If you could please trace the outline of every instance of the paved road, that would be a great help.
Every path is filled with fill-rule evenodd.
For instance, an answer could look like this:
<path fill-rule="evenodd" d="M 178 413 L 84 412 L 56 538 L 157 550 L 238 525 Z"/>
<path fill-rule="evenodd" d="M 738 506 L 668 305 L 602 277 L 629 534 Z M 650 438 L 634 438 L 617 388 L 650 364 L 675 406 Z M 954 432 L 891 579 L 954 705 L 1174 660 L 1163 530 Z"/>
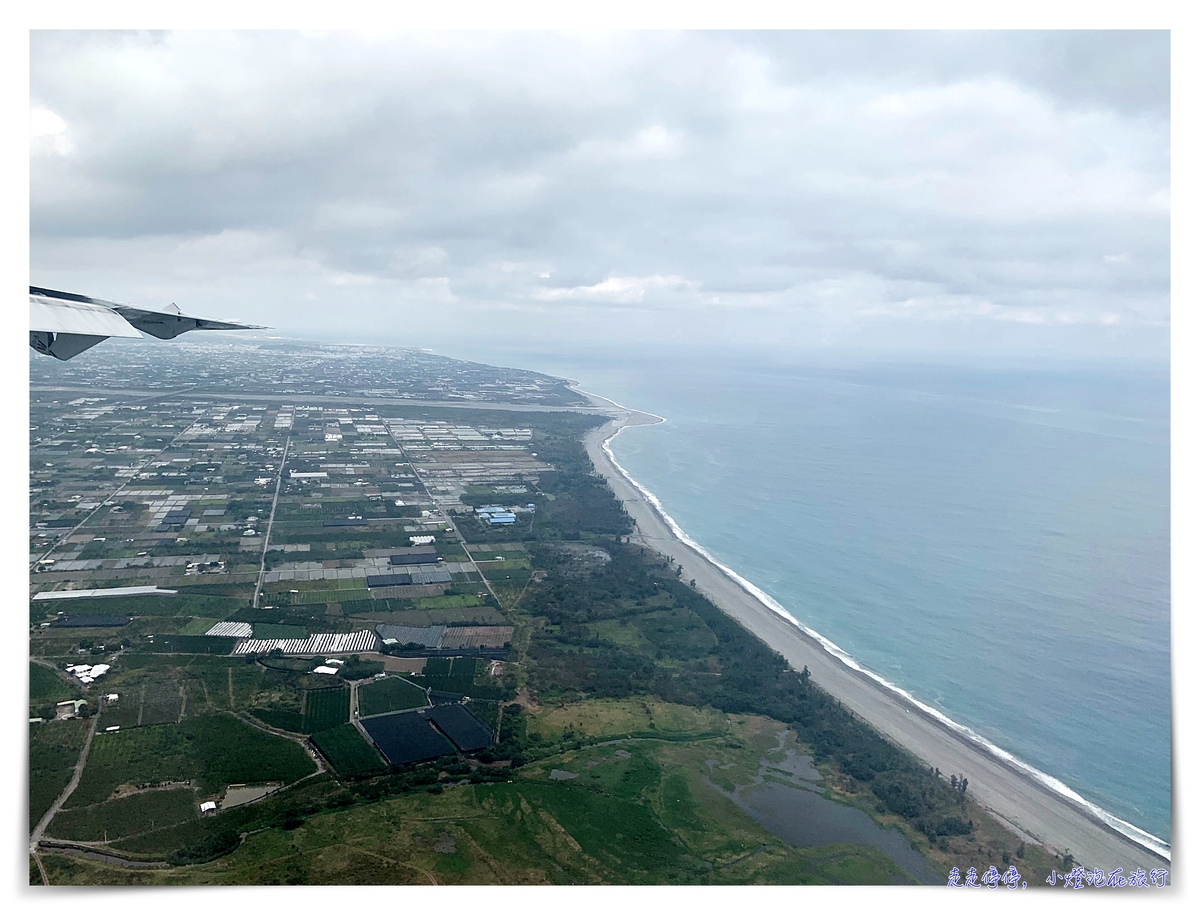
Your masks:
<path fill-rule="evenodd" d="M 268 523 L 263 539 L 262 551 L 258 576 L 252 604 L 253 607 L 258 608 L 265 572 L 265 563 L 277 508 L 283 475 L 290 445 L 290 434 L 286 440 L 277 477 L 276 485 Z"/>

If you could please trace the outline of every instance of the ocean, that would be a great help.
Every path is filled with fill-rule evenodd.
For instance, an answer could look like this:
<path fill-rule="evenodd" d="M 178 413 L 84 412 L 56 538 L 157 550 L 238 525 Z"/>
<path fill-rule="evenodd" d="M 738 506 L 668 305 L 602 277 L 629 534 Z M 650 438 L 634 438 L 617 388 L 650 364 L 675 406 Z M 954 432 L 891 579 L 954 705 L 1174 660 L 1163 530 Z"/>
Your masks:
<path fill-rule="evenodd" d="M 508 352 L 485 358 L 577 379 L 584 389 L 666 419 L 659 425 L 628 428 L 611 442 L 614 455 L 696 542 L 869 669 L 1114 815 L 1168 842 L 1171 830 L 1169 377 L 1166 368 L 997 369 L 925 365 L 768 364 L 706 351 L 641 358 Z"/>

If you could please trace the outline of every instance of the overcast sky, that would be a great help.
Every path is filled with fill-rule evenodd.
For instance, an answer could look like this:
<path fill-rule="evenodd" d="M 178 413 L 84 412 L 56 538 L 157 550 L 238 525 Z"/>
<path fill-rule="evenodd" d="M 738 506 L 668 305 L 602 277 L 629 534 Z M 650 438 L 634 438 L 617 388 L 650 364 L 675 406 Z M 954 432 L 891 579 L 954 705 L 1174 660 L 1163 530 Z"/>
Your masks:
<path fill-rule="evenodd" d="M 594 35 L 440 33 L 396 35 L 207 32 L 150 34 L 34 32 L 31 44 L 31 282 L 107 298 L 270 324 L 285 335 L 435 347 L 610 345 L 633 337 L 655 343 L 743 343 L 795 350 L 1166 357 L 1169 333 L 1169 42 L 1166 32 L 984 33 L 622 33 Z"/>

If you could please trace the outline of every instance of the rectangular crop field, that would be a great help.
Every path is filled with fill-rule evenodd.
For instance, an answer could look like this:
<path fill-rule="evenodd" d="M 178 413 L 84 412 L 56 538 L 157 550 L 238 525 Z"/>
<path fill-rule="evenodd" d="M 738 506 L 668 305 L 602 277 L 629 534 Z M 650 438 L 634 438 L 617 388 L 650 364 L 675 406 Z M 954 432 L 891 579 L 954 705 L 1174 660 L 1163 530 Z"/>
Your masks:
<path fill-rule="evenodd" d="M 229 655 L 238 640 L 234 638 L 200 635 L 157 635 L 155 640 L 146 650 L 154 652 L 196 654 Z"/>
<path fill-rule="evenodd" d="M 341 776 L 351 778 L 364 776 L 383 771 L 386 767 L 386 762 L 372 745 L 367 742 L 352 724 L 347 723 L 331 729 L 314 734 L 312 740 Z"/>
<path fill-rule="evenodd" d="M 148 791 L 100 804 L 61 812 L 55 817 L 48 832 L 51 837 L 81 841 L 109 841 L 195 819 L 199 816 L 195 791 L 189 787 Z"/>
<path fill-rule="evenodd" d="M 432 759 L 455 752 L 451 744 L 434 729 L 422 712 L 404 712 L 362 720 L 362 725 L 389 761 L 397 764 L 408 763 Z"/>
<path fill-rule="evenodd" d="M 306 639 L 309 633 L 303 626 L 278 623 L 254 623 L 253 628 L 253 638 L 258 639 Z"/>
<path fill-rule="evenodd" d="M 101 714 L 99 725 L 99 731 L 104 732 L 106 728 L 114 726 L 122 728 L 129 728 L 138 726 L 141 706 L 139 697 L 140 689 L 118 694 L 122 697 L 116 702 L 107 705 Z"/>
<path fill-rule="evenodd" d="M 346 688 L 330 688 L 332 689 L 310 690 L 306 691 L 304 708 L 305 728 L 308 733 L 314 733 L 326 730 L 347 722 L 349 717 L 350 690 Z"/>
<path fill-rule="evenodd" d="M 230 784 L 275 781 L 290 783 L 313 771 L 313 763 L 297 743 L 256 729 L 231 716 L 215 714 L 185 720 L 180 724 L 167 724 L 96 734 L 80 784 L 68 802 L 71 808 L 102 802 L 120 785 L 159 784 L 170 781 L 198 780 L 203 791 L 213 791 Z"/>
<path fill-rule="evenodd" d="M 145 684 L 142 700 L 141 725 L 151 725 L 177 722 L 180 717 L 183 699 L 177 682 L 170 680 L 163 681 L 150 681 Z"/>
<path fill-rule="evenodd" d="M 360 717 L 424 707 L 428 704 L 425 691 L 401 678 L 389 677 L 385 679 L 373 681 L 360 687 L 358 693 Z"/>
<path fill-rule="evenodd" d="M 502 690 L 494 686 L 475 683 L 482 662 L 472 657 L 460 657 L 451 659 L 441 658 L 431 658 L 427 662 L 420 681 L 422 685 L 435 690 L 460 694 L 482 699 L 493 699 L 500 698 Z"/>

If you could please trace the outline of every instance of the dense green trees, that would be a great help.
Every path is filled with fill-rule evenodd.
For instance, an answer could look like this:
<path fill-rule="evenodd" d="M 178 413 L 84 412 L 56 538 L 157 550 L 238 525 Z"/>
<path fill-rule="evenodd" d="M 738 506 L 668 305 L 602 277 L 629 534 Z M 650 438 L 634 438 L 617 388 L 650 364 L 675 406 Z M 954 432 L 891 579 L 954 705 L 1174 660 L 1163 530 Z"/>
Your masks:
<path fill-rule="evenodd" d="M 542 623 L 534 627 L 527 655 L 531 686 L 546 696 L 615 697 L 651 693 L 666 701 L 717 708 L 725 712 L 763 714 L 789 724 L 820 760 L 834 761 L 845 774 L 871 789 L 881 809 L 904 817 L 931 838 L 969 833 L 974 825 L 960 816 L 965 796 L 956 778 L 954 788 L 908 753 L 893 745 L 810 681 L 807 671 L 797 673 L 775 652 L 688 585 L 680 582 L 667 561 L 613 537 L 591 537 L 610 554 L 612 561 L 583 575 L 573 574 L 571 554 L 545 546 L 531 548 L 535 564 L 549 573 L 545 582 L 525 597 L 524 608 Z M 612 624 L 635 629 L 636 637 L 608 638 Z"/>

